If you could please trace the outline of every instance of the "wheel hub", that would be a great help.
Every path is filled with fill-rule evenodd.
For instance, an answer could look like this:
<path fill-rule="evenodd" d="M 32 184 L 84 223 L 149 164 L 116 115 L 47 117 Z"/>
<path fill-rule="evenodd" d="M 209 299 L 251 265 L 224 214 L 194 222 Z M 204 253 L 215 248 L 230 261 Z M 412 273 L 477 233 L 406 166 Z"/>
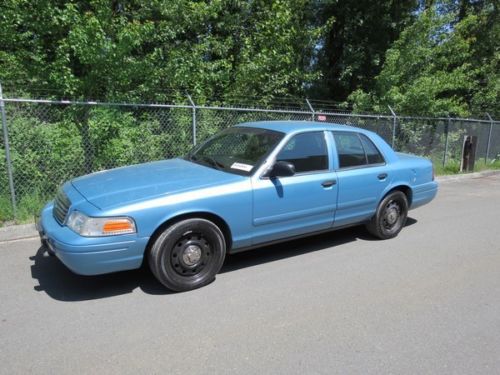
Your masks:
<path fill-rule="evenodd" d="M 398 221 L 400 217 L 400 209 L 399 205 L 395 202 L 391 201 L 386 207 L 383 217 L 383 221 L 386 228 L 391 228 L 395 226 L 395 225 Z"/>
<path fill-rule="evenodd" d="M 210 261 L 212 254 L 212 249 L 207 239 L 199 233 L 194 232 L 190 232 L 181 237 L 172 248 L 170 258 L 170 262 L 177 274 L 186 277 L 190 277 L 200 273 Z"/>
<path fill-rule="evenodd" d="M 195 245 L 188 245 L 184 250 L 182 254 L 182 259 L 184 263 L 188 266 L 193 266 L 197 264 L 200 260 L 202 255 L 202 250 L 199 246 Z"/>
<path fill-rule="evenodd" d="M 390 209 L 387 213 L 386 217 L 389 225 L 392 225 L 397 221 L 398 217 L 398 213 L 396 209 Z"/>

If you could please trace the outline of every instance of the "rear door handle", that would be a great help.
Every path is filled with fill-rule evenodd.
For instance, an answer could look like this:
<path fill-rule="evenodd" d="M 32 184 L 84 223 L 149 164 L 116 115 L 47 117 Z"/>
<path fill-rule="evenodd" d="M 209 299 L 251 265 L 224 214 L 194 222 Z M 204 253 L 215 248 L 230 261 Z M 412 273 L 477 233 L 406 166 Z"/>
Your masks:
<path fill-rule="evenodd" d="M 388 174 L 386 173 L 382 173 L 377 176 L 379 180 L 383 180 L 387 178 Z"/>
<path fill-rule="evenodd" d="M 327 181 L 324 181 L 321 185 L 326 188 L 329 187 L 330 187 L 336 184 L 336 180 L 331 180 Z"/>

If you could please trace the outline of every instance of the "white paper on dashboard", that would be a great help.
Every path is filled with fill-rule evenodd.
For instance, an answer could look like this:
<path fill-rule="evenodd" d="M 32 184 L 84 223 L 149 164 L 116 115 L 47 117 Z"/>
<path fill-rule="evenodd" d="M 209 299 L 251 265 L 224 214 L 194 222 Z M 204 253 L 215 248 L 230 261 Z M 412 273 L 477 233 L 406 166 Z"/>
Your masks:
<path fill-rule="evenodd" d="M 254 167 L 251 165 L 236 162 L 231 165 L 232 170 L 233 169 L 235 169 L 242 170 L 247 172 L 252 171 L 250 170 Z"/>

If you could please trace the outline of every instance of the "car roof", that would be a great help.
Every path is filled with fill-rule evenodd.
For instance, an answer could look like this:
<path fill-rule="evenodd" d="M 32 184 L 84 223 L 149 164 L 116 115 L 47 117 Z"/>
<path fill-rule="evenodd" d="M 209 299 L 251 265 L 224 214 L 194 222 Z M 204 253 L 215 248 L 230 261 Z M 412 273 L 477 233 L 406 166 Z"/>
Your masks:
<path fill-rule="evenodd" d="M 242 127 L 249 127 L 272 130 L 287 133 L 316 130 L 320 131 L 325 130 L 346 130 L 366 132 L 368 131 L 360 128 L 334 123 L 325 122 L 307 121 L 287 120 L 289 121 L 268 121 L 248 122 L 235 125 Z"/>
<path fill-rule="evenodd" d="M 299 133 L 305 131 L 352 131 L 361 133 L 367 135 L 371 140 L 375 142 L 377 146 L 383 153 L 387 160 L 392 161 L 397 160 L 397 157 L 394 151 L 384 139 L 376 133 L 372 131 L 357 127 L 335 123 L 311 121 L 304 121 L 290 120 L 288 121 L 262 121 L 242 123 L 235 126 L 240 127 L 247 127 L 272 130 L 290 134 Z"/>

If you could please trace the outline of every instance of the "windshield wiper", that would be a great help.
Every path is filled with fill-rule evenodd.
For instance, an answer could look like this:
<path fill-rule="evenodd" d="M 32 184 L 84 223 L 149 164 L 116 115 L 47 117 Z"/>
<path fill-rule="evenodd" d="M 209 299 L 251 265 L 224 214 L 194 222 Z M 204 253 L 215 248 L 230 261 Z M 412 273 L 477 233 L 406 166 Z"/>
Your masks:
<path fill-rule="evenodd" d="M 225 169 L 225 165 L 216 160 L 213 157 L 204 155 L 199 156 L 195 155 L 190 155 L 189 158 L 190 160 L 195 161 L 201 160 L 207 163 L 216 169 L 221 170 Z"/>

